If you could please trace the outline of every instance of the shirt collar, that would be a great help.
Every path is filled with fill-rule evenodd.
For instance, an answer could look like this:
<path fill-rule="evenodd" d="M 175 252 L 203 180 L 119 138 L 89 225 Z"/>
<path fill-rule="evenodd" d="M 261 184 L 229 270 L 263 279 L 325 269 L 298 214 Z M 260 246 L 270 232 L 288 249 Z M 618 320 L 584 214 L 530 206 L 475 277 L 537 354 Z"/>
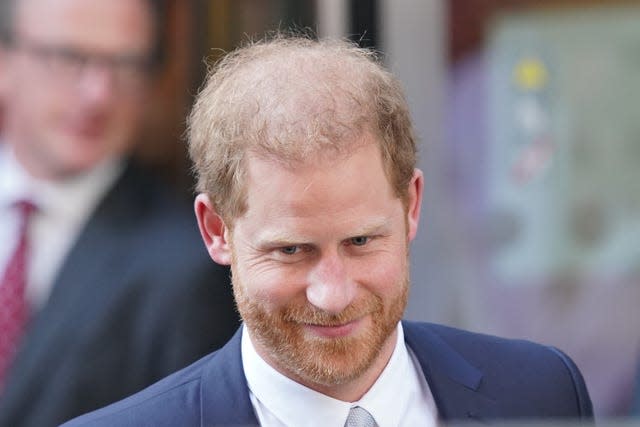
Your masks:
<path fill-rule="evenodd" d="M 399 419 L 405 414 L 411 398 L 411 391 L 404 386 L 407 375 L 413 375 L 412 366 L 404 339 L 402 324 L 398 323 L 396 345 L 392 355 L 384 370 L 369 391 L 357 402 L 343 402 L 308 388 L 286 377 L 273 368 L 258 355 L 252 343 L 245 324 L 242 337 L 242 354 L 243 366 L 250 390 L 263 406 L 285 425 L 301 425 L 310 426 L 343 425 L 351 407 L 360 406 L 370 412 L 380 427 L 397 425 Z M 388 402 L 394 402 L 393 408 L 389 407 Z"/>
<path fill-rule="evenodd" d="M 381 427 L 397 425 L 407 411 L 414 392 L 407 385 L 407 379 L 414 375 L 413 367 L 404 339 L 403 325 L 399 321 L 397 329 L 397 339 L 395 348 L 389 361 L 379 377 L 369 390 L 359 401 L 351 406 L 361 406 L 371 414 L 376 421 L 377 425 Z M 392 408 L 388 403 L 393 402 Z"/>
<path fill-rule="evenodd" d="M 263 406 L 285 425 L 325 426 L 330 425 L 343 425 L 351 405 L 317 392 L 302 385 L 281 374 L 262 359 L 257 353 L 252 343 L 245 324 L 242 336 L 242 352 L 243 366 L 249 388 Z M 313 417 L 308 416 L 313 412 Z"/>

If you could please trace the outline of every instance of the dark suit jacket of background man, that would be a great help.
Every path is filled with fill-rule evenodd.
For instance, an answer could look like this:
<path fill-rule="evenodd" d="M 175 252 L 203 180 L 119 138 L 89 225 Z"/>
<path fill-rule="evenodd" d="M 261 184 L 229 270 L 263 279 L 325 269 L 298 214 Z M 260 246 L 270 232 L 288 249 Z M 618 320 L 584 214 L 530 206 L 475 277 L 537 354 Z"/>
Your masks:
<path fill-rule="evenodd" d="M 171 198 L 161 186 L 136 166 L 130 165 L 98 207 L 66 259 L 44 308 L 36 314 L 10 373 L 6 389 L 0 396 L 0 427 L 32 426 L 39 427 L 55 426 L 68 419 L 125 397 L 143 388 L 220 347 L 232 336 L 239 324 L 233 301 L 229 271 L 211 261 L 202 243 L 193 212 L 188 203 L 182 204 Z"/>
<path fill-rule="evenodd" d="M 456 420 L 479 421 L 518 418 L 573 418 L 587 420 L 592 419 L 592 407 L 583 378 L 571 360 L 557 349 L 519 340 L 510 340 L 472 333 L 434 324 L 403 322 L 406 344 L 416 355 L 433 394 L 440 418 L 446 421 Z M 143 391 L 127 399 L 73 421 L 63 427 L 82 426 L 91 427 L 178 426 L 257 425 L 242 366 L 240 345 L 241 335 L 240 330 L 225 347 Z"/>

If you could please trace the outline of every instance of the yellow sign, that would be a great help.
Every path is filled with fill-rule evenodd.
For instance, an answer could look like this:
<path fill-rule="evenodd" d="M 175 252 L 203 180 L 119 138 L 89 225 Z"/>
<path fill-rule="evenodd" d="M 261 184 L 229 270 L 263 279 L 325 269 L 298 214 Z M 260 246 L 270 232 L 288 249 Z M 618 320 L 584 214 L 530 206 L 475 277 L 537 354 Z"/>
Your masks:
<path fill-rule="evenodd" d="M 548 72 L 542 61 L 536 58 L 523 58 L 516 66 L 514 72 L 514 78 L 517 86 L 525 90 L 538 90 L 546 85 L 548 78 Z"/>

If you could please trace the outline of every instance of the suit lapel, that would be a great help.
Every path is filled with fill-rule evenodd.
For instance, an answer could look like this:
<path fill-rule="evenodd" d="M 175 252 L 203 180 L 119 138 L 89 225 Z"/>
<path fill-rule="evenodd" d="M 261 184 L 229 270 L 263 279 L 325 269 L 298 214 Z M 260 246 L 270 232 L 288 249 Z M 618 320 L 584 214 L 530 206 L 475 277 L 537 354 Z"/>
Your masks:
<path fill-rule="evenodd" d="M 416 356 L 424 373 L 434 398 L 441 419 L 446 421 L 463 419 L 480 421 L 488 415 L 495 413 L 495 400 L 479 391 L 483 373 L 470 364 L 431 329 L 430 325 L 407 322 L 403 322 L 406 343 Z M 254 425 L 258 424 L 249 395 L 248 387 L 242 366 L 241 351 L 241 327 L 231 340 L 213 356 L 203 373 L 201 396 L 203 426 L 218 425 Z"/>
<path fill-rule="evenodd" d="M 10 402 L 12 394 L 19 398 L 29 395 L 35 398 L 45 377 L 54 374 L 65 353 L 64 349 L 74 344 L 81 334 L 83 325 L 95 316 L 99 306 L 103 306 L 121 283 L 115 280 L 126 267 L 128 255 L 123 248 L 127 248 L 126 238 L 131 234 L 125 230 L 134 225 L 134 221 L 139 215 L 135 208 L 140 202 L 132 192 L 134 178 L 131 170 L 127 170 L 99 205 L 74 244 L 58 275 L 47 304 L 34 317 L 14 365 L 4 399 Z"/>
<path fill-rule="evenodd" d="M 225 425 L 259 425 L 249 396 L 249 390 L 242 366 L 241 347 L 242 325 L 229 342 L 213 356 L 203 373 L 201 394 L 202 416 L 202 426 Z"/>
<path fill-rule="evenodd" d="M 446 420 L 481 420 L 488 415 L 495 413 L 495 400 L 481 392 L 482 372 L 467 362 L 462 356 L 433 331 L 432 327 L 428 324 L 403 321 L 403 326 L 406 343 L 416 356 L 419 362 L 432 393 L 441 419 Z"/>

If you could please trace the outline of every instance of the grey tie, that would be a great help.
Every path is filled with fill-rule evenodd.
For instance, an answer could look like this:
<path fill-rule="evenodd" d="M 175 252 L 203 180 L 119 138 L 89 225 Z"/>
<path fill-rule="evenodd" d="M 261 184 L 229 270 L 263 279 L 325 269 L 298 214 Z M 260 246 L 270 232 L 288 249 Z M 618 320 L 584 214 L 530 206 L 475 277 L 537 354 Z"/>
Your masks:
<path fill-rule="evenodd" d="M 356 406 L 350 409 L 347 419 L 343 427 L 378 427 L 372 415 L 362 407 Z"/>

